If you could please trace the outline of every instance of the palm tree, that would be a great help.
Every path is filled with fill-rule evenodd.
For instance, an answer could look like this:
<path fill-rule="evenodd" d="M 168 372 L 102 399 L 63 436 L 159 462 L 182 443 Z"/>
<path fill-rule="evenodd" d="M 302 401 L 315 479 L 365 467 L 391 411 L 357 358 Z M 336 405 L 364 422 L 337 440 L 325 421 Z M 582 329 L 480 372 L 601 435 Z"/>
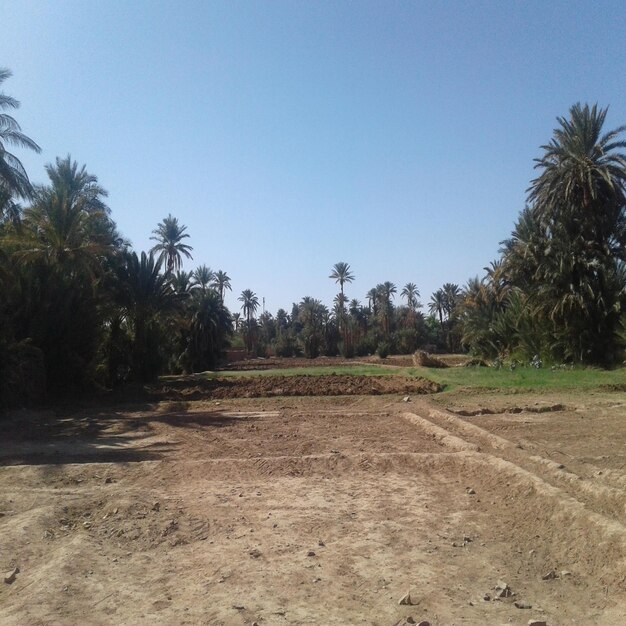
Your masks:
<path fill-rule="evenodd" d="M 246 347 L 249 353 L 252 349 L 252 325 L 254 317 L 259 306 L 259 301 L 257 296 L 251 289 L 242 290 L 241 296 L 237 300 L 243 303 L 241 308 L 246 319 L 246 326 L 245 333 Z"/>
<path fill-rule="evenodd" d="M 409 281 L 403 288 L 401 294 L 402 297 L 406 298 L 408 308 L 407 323 L 408 327 L 412 327 L 415 326 L 416 320 L 416 310 L 420 305 L 418 301 L 420 294 L 415 284 Z"/>
<path fill-rule="evenodd" d="M 202 292 L 205 293 L 214 279 L 215 273 L 207 266 L 203 264 L 196 269 L 192 274 L 192 279 L 194 287 L 199 287 Z"/>
<path fill-rule="evenodd" d="M 167 273 L 170 274 L 175 270 L 182 268 L 182 254 L 192 260 L 191 250 L 194 249 L 187 244 L 182 243 L 182 240 L 190 237 L 185 232 L 187 227 L 179 225 L 178 219 L 169 214 L 152 232 L 156 235 L 149 238 L 158 242 L 150 251 L 159 254 L 159 261 L 167 263 Z"/>
<path fill-rule="evenodd" d="M 553 138 L 549 144 L 542 146 L 544 153 L 542 157 L 537 159 L 535 167 L 542 170 L 540 176 L 532 181 L 529 191 L 529 201 L 537 207 L 538 211 L 548 217 L 561 213 L 573 215 L 599 227 L 606 225 L 612 226 L 626 204 L 626 155 L 616 151 L 626 147 L 626 141 L 620 140 L 619 135 L 626 131 L 626 124 L 602 135 L 602 130 L 608 109 L 598 109 L 597 104 L 591 107 L 579 103 L 570 108 L 570 120 L 562 117 L 557 118 L 560 128 L 555 129 Z"/>
<path fill-rule="evenodd" d="M 0 92 L 0 187 L 4 188 L 9 193 L 24 198 L 30 198 L 32 191 L 32 187 L 25 170 L 19 159 L 7 150 L 6 144 L 24 148 L 28 148 L 38 153 L 42 150 L 35 142 L 22 133 L 18 122 L 11 116 L 1 111 L 9 109 L 19 109 L 20 103 L 12 97 Z M 12 75 L 9 69 L 0 68 L 0 85 Z"/>
<path fill-rule="evenodd" d="M 442 289 L 438 289 L 437 291 L 432 294 L 430 303 L 429 304 L 429 311 L 431 315 L 435 315 L 438 317 L 442 331 L 444 323 L 443 318 L 445 310 L 445 295 Z"/>
<path fill-rule="evenodd" d="M 171 283 L 174 290 L 179 296 L 187 297 L 191 294 L 193 285 L 192 280 L 192 273 L 180 270 L 171 277 Z"/>
<path fill-rule="evenodd" d="M 415 284 L 409 281 L 403 288 L 400 296 L 406 298 L 407 304 L 410 310 L 415 311 L 418 305 L 418 298 L 421 296 Z"/>
<path fill-rule="evenodd" d="M 393 306 L 392 299 L 397 291 L 396 285 L 389 281 L 385 281 L 385 282 L 377 286 L 378 298 L 381 305 L 382 324 L 385 335 L 389 335 L 390 329 L 390 323 Z"/>
<path fill-rule="evenodd" d="M 191 316 L 187 344 L 183 359 L 189 371 L 202 371 L 215 369 L 223 350 L 226 346 L 228 338 L 232 333 L 232 319 L 216 291 L 210 290 L 201 292 L 192 300 L 190 308 Z"/>
<path fill-rule="evenodd" d="M 216 287 L 222 301 L 223 302 L 226 288 L 227 289 L 232 291 L 231 284 L 231 280 L 227 273 L 221 270 L 219 270 L 214 274 L 212 286 Z"/>
<path fill-rule="evenodd" d="M 163 332 L 160 324 L 163 317 L 177 308 L 179 298 L 172 289 L 168 276 L 161 273 L 161 260 L 156 260 L 151 252 L 148 256 L 144 251 L 139 258 L 136 253 L 125 253 L 124 263 L 118 270 L 118 277 L 120 284 L 119 302 L 132 329 L 133 336 L 132 349 L 132 375 L 136 380 L 147 381 L 156 378 L 163 365 L 160 347 Z"/>
<path fill-rule="evenodd" d="M 339 283 L 342 297 L 342 300 L 344 300 L 344 283 L 351 283 L 355 278 L 353 274 L 350 270 L 349 264 L 344 262 L 339 262 L 334 265 L 329 278 L 334 279 L 336 283 Z"/>
<path fill-rule="evenodd" d="M 368 301 L 368 307 L 371 313 L 376 315 L 377 311 L 378 295 L 377 287 L 373 287 L 367 292 L 366 297 Z"/>
<path fill-rule="evenodd" d="M 445 283 L 442 288 L 444 299 L 444 308 L 447 318 L 450 319 L 453 317 L 454 311 L 458 303 L 461 292 L 458 285 L 450 283 Z"/>
<path fill-rule="evenodd" d="M 354 280 L 354 276 L 350 269 L 349 263 L 339 262 L 334 265 L 329 278 L 334 279 L 336 283 L 340 283 L 340 292 L 337 303 L 339 307 L 339 311 L 340 329 L 343 335 L 344 347 L 348 340 L 345 319 L 345 305 L 347 301 L 344 292 L 344 285 L 346 282 L 350 283 Z"/>
<path fill-rule="evenodd" d="M 528 304 L 538 327 L 552 334 L 545 347 L 553 359 L 607 363 L 619 358 L 620 344 L 616 339 L 626 286 L 620 266 L 626 261 L 626 153 L 626 142 L 619 136 L 626 131 L 626 125 L 603 134 L 607 110 L 594 106 L 575 104 L 570 110 L 569 118 L 557 118 L 559 123 L 549 144 L 542 146 L 543 154 L 535 163 L 541 174 L 532 181 L 528 197 L 530 205 L 521 215 L 511 238 L 503 244 L 504 262 L 507 275 L 516 287 L 520 287 L 528 297 Z"/>
<path fill-rule="evenodd" d="M 47 264 L 59 267 L 68 276 L 75 276 L 83 270 L 92 275 L 101 269 L 103 258 L 111 253 L 119 240 L 114 224 L 107 215 L 108 210 L 102 199 L 107 192 L 98 185 L 97 177 L 89 174 L 68 156 L 65 160 L 57 158 L 55 165 L 46 164 L 46 170 L 51 181 L 51 187 L 41 187 L 36 190 L 33 205 L 24 211 L 24 226 L 17 244 L 16 257 L 23 261 L 44 260 Z"/>

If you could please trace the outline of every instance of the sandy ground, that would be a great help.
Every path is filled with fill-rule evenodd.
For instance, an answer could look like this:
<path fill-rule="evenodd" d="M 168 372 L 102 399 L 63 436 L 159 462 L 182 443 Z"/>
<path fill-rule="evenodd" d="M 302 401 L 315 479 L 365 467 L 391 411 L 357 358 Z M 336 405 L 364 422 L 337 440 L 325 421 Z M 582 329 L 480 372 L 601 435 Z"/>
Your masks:
<path fill-rule="evenodd" d="M 579 396 L 467 395 L 412 396 L 408 403 L 400 395 L 176 401 L 20 414 L 0 424 L 0 566 L 5 573 L 20 568 L 12 584 L 0 582 L 0 623 L 5 624 L 361 624 L 393 626 L 426 620 L 432 624 L 527 624 L 531 618 L 553 624 L 626 624 L 626 450 L 626 394 L 617 392 Z M 409 592 L 411 605 L 398 603 Z M 507 592 L 495 588 L 503 581 Z"/>

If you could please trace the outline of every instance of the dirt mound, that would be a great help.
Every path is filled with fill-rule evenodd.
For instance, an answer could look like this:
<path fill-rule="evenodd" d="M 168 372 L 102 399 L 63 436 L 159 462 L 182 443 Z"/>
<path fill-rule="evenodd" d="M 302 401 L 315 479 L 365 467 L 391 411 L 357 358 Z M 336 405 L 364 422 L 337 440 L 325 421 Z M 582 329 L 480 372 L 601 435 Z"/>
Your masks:
<path fill-rule="evenodd" d="M 321 375 L 323 376 L 270 376 L 266 377 L 201 379 L 184 377 L 149 388 L 150 395 L 166 400 L 196 400 L 208 397 L 218 399 L 287 396 L 323 396 L 405 394 L 427 394 L 440 392 L 443 388 L 439 384 L 423 378 L 384 376 Z"/>
<path fill-rule="evenodd" d="M 330 366 L 350 366 L 354 365 L 354 360 L 346 359 L 342 357 L 329 357 L 321 356 L 314 359 L 310 359 L 301 357 L 269 357 L 265 358 L 259 357 L 230 362 L 220 369 L 232 371 L 261 371 L 273 369 L 300 368 Z"/>
<path fill-rule="evenodd" d="M 521 406 L 505 407 L 498 409 L 494 409 L 487 407 L 481 407 L 474 409 L 464 409 L 452 410 L 451 412 L 461 416 L 468 417 L 487 415 L 506 414 L 533 413 L 540 414 L 545 413 L 565 411 L 567 407 L 560 403 L 555 404 L 535 406 Z"/>

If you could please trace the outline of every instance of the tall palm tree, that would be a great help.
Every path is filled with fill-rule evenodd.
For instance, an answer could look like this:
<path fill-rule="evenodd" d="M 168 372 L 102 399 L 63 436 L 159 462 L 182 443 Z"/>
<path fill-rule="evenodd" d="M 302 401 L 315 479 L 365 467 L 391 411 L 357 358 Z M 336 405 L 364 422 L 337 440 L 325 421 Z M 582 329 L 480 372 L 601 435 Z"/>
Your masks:
<path fill-rule="evenodd" d="M 355 278 L 353 273 L 351 272 L 349 264 L 344 262 L 339 262 L 334 265 L 329 278 L 334 279 L 336 283 L 340 283 L 340 289 L 343 300 L 344 292 L 344 283 L 351 283 Z"/>
<path fill-rule="evenodd" d="M 378 291 L 376 287 L 372 287 L 367 293 L 366 298 L 368 301 L 368 307 L 371 313 L 375 315 L 377 314 L 377 305 Z"/>
<path fill-rule="evenodd" d="M 444 299 L 444 308 L 447 318 L 451 319 L 454 313 L 454 311 L 458 303 L 461 292 L 458 285 L 450 283 L 445 283 L 442 288 Z"/>
<path fill-rule="evenodd" d="M 246 319 L 245 337 L 246 343 L 246 347 L 249 352 L 252 350 L 252 329 L 254 317 L 259 306 L 259 301 L 257 295 L 250 289 L 243 290 L 238 300 L 243 303 L 241 308 Z"/>
<path fill-rule="evenodd" d="M 406 298 L 407 305 L 413 312 L 417 307 L 418 303 L 418 299 L 420 295 L 419 291 L 414 283 L 408 282 L 403 288 L 400 296 Z"/>
<path fill-rule="evenodd" d="M 219 269 L 214 275 L 212 284 L 217 290 L 223 303 L 224 300 L 225 290 L 227 289 L 232 291 L 231 284 L 231 280 L 227 273 Z"/>
<path fill-rule="evenodd" d="M 183 239 L 189 238 L 189 234 L 185 233 L 187 227 L 183 225 L 179 225 L 178 219 L 170 214 L 159 223 L 156 229 L 151 232 L 155 235 L 149 238 L 157 242 L 150 251 L 154 253 L 158 253 L 158 257 L 161 262 L 166 262 L 166 268 L 168 275 L 182 267 L 182 254 L 192 260 L 191 250 L 194 248 L 182 242 Z"/>
<path fill-rule="evenodd" d="M 19 159 L 7 150 L 7 145 L 30 149 L 38 153 L 42 150 L 34 141 L 22 133 L 18 122 L 10 115 L 1 111 L 12 109 L 17 109 L 20 105 L 19 101 L 5 94 L 0 92 L 0 185 L 11 194 L 24 198 L 29 198 L 32 193 L 32 186 L 25 170 Z M 7 68 L 0 68 L 0 85 L 13 74 Z"/>
<path fill-rule="evenodd" d="M 437 291 L 432 294 L 431 299 L 429 303 L 429 311 L 431 315 L 436 315 L 438 318 L 443 332 L 444 319 L 443 318 L 444 314 L 446 305 L 446 301 L 444 292 L 442 289 L 438 289 Z"/>
<path fill-rule="evenodd" d="M 204 293 L 205 293 L 214 279 L 215 273 L 207 266 L 203 264 L 196 269 L 192 274 L 193 285 L 199 288 Z"/>
<path fill-rule="evenodd" d="M 396 285 L 389 281 L 387 281 L 377 286 L 377 296 L 381 306 L 381 311 L 383 326 L 384 335 L 389 335 L 390 329 L 390 321 L 393 308 L 392 299 L 397 291 Z"/>
<path fill-rule="evenodd" d="M 344 293 L 344 283 L 351 283 L 354 279 L 354 274 L 351 272 L 349 264 L 345 262 L 339 262 L 334 265 L 329 278 L 334 279 L 336 283 L 340 283 L 340 292 L 338 301 L 339 311 L 340 329 L 343 335 L 344 345 L 348 339 L 347 335 L 345 313 L 345 306 L 347 299 Z"/>
<path fill-rule="evenodd" d="M 570 108 L 570 118 L 557 117 L 560 128 L 555 129 L 550 144 L 542 146 L 544 155 L 536 160 L 535 168 L 542 170 L 540 176 L 532 181 L 529 191 L 529 200 L 545 216 L 554 216 L 559 213 L 574 214 L 580 219 L 584 219 L 587 225 L 612 226 L 626 204 L 626 155 L 617 151 L 626 147 L 626 141 L 619 139 L 620 134 L 626 131 L 626 124 L 602 135 L 602 129 L 609 109 L 598 109 L 597 104 L 591 107 L 579 103 Z"/>
<path fill-rule="evenodd" d="M 511 239 L 505 242 L 505 266 L 516 283 L 527 295 L 536 323 L 552 335 L 548 348 L 552 358 L 601 363 L 611 362 L 619 358 L 620 346 L 616 338 L 620 322 L 620 312 L 626 305 L 626 287 L 620 267 L 626 260 L 626 153 L 626 142 L 621 138 L 626 126 L 602 133 L 608 110 L 593 106 L 577 104 L 570 108 L 569 118 L 560 117 L 549 144 L 542 146 L 543 154 L 535 163 L 541 174 L 531 182 L 528 199 L 531 205 L 522 214 Z"/>
<path fill-rule="evenodd" d="M 23 261 L 43 260 L 47 263 L 58 267 L 69 276 L 74 276 L 84 270 L 93 275 L 101 268 L 103 258 L 112 252 L 118 238 L 113 222 L 108 218 L 102 198 L 107 192 L 99 186 L 96 177 L 87 173 L 84 165 L 81 169 L 69 156 L 65 159 L 57 159 L 55 165 L 45 165 L 52 186 L 38 188 L 35 193 L 33 205 L 24 211 L 24 227 L 18 242 L 16 256 Z"/>

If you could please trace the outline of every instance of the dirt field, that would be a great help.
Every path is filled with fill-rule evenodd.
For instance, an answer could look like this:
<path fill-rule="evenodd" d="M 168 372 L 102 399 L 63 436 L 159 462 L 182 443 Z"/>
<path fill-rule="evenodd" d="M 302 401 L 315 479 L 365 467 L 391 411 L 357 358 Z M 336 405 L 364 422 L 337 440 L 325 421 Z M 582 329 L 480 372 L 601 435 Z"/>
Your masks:
<path fill-rule="evenodd" d="M 530 619 L 556 624 L 626 624 L 626 419 L 626 395 L 622 392 L 587 394 L 446 394 L 403 398 L 404 390 L 375 396 L 283 397 L 200 400 L 202 389 L 176 400 L 19 414 L 0 424 L 0 565 L 5 573 L 20 567 L 12 584 L 0 582 L 0 622 L 4 624 L 363 624 L 389 626 L 428 621 L 431 625 L 470 624 L 528 624 Z M 398 603 L 409 592 L 411 605 Z"/>

